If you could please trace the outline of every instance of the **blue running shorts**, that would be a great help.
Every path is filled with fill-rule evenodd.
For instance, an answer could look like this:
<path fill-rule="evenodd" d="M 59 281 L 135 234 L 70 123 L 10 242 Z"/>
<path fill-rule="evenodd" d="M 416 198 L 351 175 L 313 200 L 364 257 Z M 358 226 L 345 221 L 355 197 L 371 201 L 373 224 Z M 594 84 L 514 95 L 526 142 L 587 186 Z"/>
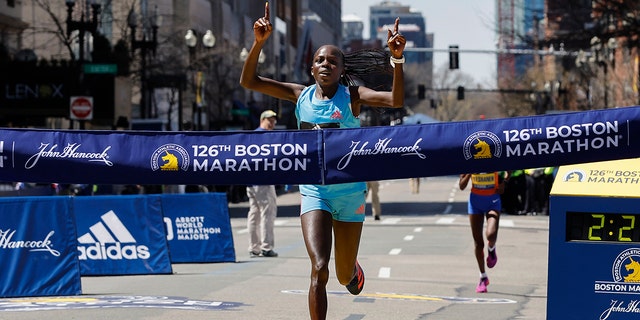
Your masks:
<path fill-rule="evenodd" d="M 469 198 L 468 205 L 468 214 L 485 214 L 492 210 L 499 212 L 501 211 L 501 200 L 499 194 L 489 195 L 479 195 L 471 193 Z"/>
<path fill-rule="evenodd" d="M 365 207 L 366 203 L 365 192 L 358 192 L 335 198 L 325 199 L 304 195 L 301 196 L 301 215 L 312 210 L 323 210 L 331 213 L 334 220 L 346 222 L 363 222 L 365 219 Z"/>

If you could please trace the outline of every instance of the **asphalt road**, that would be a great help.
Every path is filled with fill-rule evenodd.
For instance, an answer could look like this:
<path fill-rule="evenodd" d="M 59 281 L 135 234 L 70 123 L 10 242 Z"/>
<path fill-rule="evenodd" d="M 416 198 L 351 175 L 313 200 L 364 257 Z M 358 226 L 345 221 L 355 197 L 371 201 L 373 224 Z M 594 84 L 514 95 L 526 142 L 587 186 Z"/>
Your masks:
<path fill-rule="evenodd" d="M 381 181 L 382 221 L 374 221 L 369 210 L 362 237 L 359 258 L 366 275 L 365 289 L 360 296 L 352 296 L 337 281 L 331 267 L 328 319 L 356 320 L 361 319 L 472 319 L 476 320 L 525 319 L 546 319 L 548 216 L 502 216 L 498 242 L 499 261 L 496 267 L 487 271 L 491 282 L 486 294 L 475 293 L 475 287 L 479 279 L 466 212 L 467 191 L 456 190 L 456 177 L 436 177 L 422 179 L 420 194 L 411 194 L 408 180 Z M 308 319 L 306 292 L 309 284 L 309 262 L 302 239 L 298 215 L 299 193 L 293 192 L 278 196 L 279 213 L 275 229 L 277 258 L 249 258 L 247 247 L 246 219 L 247 203 L 230 204 L 230 214 L 237 259 L 236 263 L 175 264 L 171 275 L 82 277 L 83 295 L 71 297 L 41 297 L 0 299 L 0 319 L 190 319 Z"/>

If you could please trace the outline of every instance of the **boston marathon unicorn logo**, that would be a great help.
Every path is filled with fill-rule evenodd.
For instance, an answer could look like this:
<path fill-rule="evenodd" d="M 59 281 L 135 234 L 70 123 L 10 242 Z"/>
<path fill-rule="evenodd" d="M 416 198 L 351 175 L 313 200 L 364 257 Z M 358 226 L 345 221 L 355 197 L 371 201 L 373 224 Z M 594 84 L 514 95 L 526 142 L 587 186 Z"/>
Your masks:
<path fill-rule="evenodd" d="M 168 152 L 169 151 L 165 151 L 165 155 L 161 157 L 161 159 L 166 162 L 164 164 L 159 167 L 163 171 L 177 171 L 178 169 L 178 158 L 174 155 L 173 154 Z"/>
<path fill-rule="evenodd" d="M 480 139 L 477 139 L 478 143 L 474 145 L 474 149 L 478 150 L 473 156 L 474 159 L 489 158 L 493 157 L 492 156 L 490 145 L 486 142 Z"/>
<path fill-rule="evenodd" d="M 628 275 L 624 277 L 624 282 L 640 282 L 640 263 L 636 261 L 631 257 L 629 258 L 630 262 L 624 266 L 627 272 L 632 272 Z"/>
<path fill-rule="evenodd" d="M 490 159 L 494 157 L 499 158 L 502 152 L 502 144 L 498 136 L 491 132 L 487 131 L 479 131 L 472 134 L 466 138 L 463 148 L 463 153 L 466 160 L 475 159 Z"/>
<path fill-rule="evenodd" d="M 189 155 L 186 149 L 179 145 L 175 144 L 166 144 L 156 148 L 151 157 L 151 167 L 153 171 L 178 171 L 180 170 L 187 171 L 189 167 Z"/>
<path fill-rule="evenodd" d="M 640 283 L 640 248 L 628 248 L 620 253 L 615 259 L 612 268 L 612 272 L 614 282 L 635 283 Z"/>

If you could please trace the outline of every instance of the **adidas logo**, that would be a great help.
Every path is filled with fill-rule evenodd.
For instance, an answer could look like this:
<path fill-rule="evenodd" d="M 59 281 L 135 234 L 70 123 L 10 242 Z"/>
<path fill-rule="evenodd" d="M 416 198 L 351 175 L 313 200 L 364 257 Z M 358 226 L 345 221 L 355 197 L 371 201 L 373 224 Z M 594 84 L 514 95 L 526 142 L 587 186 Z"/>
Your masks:
<path fill-rule="evenodd" d="M 150 257 L 149 248 L 144 245 L 136 245 L 136 240 L 131 234 L 112 209 L 101 216 L 101 221 L 90 227 L 88 232 L 78 238 L 79 260 L 120 260 L 125 259 L 129 260 L 140 259 L 147 259 Z"/>

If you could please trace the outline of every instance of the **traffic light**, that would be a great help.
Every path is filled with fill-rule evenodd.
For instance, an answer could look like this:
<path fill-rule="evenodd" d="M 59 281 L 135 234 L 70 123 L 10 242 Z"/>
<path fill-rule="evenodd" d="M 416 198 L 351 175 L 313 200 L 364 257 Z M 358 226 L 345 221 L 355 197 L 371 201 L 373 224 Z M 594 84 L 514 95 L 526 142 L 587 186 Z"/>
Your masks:
<path fill-rule="evenodd" d="M 457 100 L 464 100 L 464 98 L 465 88 L 462 86 L 458 86 L 457 89 Z"/>
<path fill-rule="evenodd" d="M 425 99 L 425 93 L 426 89 L 425 86 L 426 85 L 420 84 L 418 86 L 418 99 L 423 100 Z"/>
<path fill-rule="evenodd" d="M 459 46 L 457 45 L 450 45 L 449 48 L 449 69 L 453 70 L 455 69 L 459 69 L 459 54 L 458 49 L 459 51 Z"/>

